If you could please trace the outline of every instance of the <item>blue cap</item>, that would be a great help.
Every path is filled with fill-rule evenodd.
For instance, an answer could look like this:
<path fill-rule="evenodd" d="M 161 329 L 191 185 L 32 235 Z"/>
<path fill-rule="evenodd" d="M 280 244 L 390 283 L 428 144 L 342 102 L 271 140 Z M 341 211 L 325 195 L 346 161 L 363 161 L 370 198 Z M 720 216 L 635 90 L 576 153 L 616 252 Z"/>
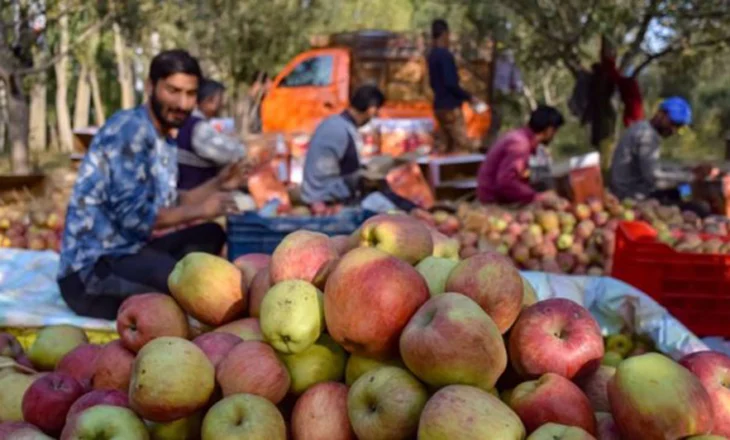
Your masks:
<path fill-rule="evenodd" d="M 692 110 L 690 105 L 684 98 L 678 97 L 670 97 L 663 101 L 660 107 L 668 116 L 671 122 L 676 125 L 689 125 L 692 121 Z"/>

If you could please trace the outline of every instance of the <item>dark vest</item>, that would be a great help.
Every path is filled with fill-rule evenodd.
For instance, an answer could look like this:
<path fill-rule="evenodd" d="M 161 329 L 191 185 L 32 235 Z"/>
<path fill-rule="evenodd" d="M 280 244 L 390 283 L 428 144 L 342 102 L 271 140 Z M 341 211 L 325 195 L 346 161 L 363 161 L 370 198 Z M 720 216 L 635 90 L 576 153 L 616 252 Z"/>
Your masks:
<path fill-rule="evenodd" d="M 218 165 L 203 158 L 195 154 L 192 144 L 192 139 L 193 131 L 196 125 L 204 119 L 191 115 L 187 119 L 179 131 L 177 136 L 178 158 L 178 189 L 183 190 L 189 190 L 199 186 L 217 175 L 220 169 Z"/>

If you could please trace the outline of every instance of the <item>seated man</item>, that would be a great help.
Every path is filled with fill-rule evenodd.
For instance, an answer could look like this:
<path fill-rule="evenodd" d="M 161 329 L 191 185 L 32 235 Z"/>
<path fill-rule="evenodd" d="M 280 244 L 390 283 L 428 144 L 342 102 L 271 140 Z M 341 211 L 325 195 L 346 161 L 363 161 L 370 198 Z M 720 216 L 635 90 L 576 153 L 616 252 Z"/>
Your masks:
<path fill-rule="evenodd" d="M 375 86 L 364 86 L 357 89 L 351 99 L 349 108 L 340 114 L 334 115 L 326 119 L 318 126 L 310 140 L 305 160 L 301 190 L 301 195 L 304 202 L 312 206 L 318 212 L 324 204 L 351 203 L 359 201 L 360 191 L 366 174 L 360 162 L 357 144 L 361 138 L 357 130 L 375 117 L 384 103 L 385 98 L 382 92 Z M 398 196 L 390 190 L 385 182 L 381 180 L 377 189 L 397 207 L 407 211 L 416 206 L 409 201 Z"/>
<path fill-rule="evenodd" d="M 499 138 L 489 150 L 484 161 L 479 168 L 477 180 L 477 195 L 480 202 L 484 203 L 525 204 L 555 196 L 553 191 L 538 192 L 529 185 L 529 158 L 536 153 L 538 145 L 549 145 L 559 129 L 565 123 L 562 115 L 557 109 L 547 106 L 539 106 L 531 115 L 527 126 L 509 132 Z"/>
<path fill-rule="evenodd" d="M 203 252 L 219 255 L 225 241 L 225 232 L 216 223 L 205 223 L 151 240 L 152 231 L 157 228 L 166 228 L 199 220 L 209 220 L 234 210 L 235 204 L 229 190 L 240 186 L 245 175 L 243 162 L 227 166 L 221 173 L 198 188 L 177 194 L 177 149 L 173 140 L 178 127 L 182 125 L 194 107 L 201 70 L 197 61 L 185 51 L 173 50 L 160 53 L 152 60 L 147 87 L 149 102 L 134 109 L 120 111 L 111 117 L 94 138 L 80 168 L 68 208 L 63 237 L 58 280 L 63 298 L 73 311 L 80 315 L 113 320 L 121 303 L 131 295 L 149 292 L 168 293 L 167 279 L 177 262 L 189 252 Z"/>
<path fill-rule="evenodd" d="M 177 138 L 179 171 L 178 188 L 182 190 L 188 190 L 196 187 L 215 177 L 221 170 L 223 166 L 242 159 L 245 155 L 245 149 L 242 143 L 233 137 L 218 132 L 207 120 L 218 116 L 223 105 L 223 95 L 225 88 L 221 83 L 205 78 L 200 84 L 197 97 L 198 106 L 180 128 Z"/>
<path fill-rule="evenodd" d="M 652 197 L 652 193 L 656 191 L 661 179 L 668 176 L 659 168 L 660 147 L 662 139 L 672 136 L 683 126 L 690 124 L 692 115 L 690 106 L 683 98 L 675 97 L 664 100 L 651 120 L 645 120 L 634 123 L 624 132 L 619 140 L 612 159 L 610 172 L 611 180 L 611 188 L 614 194 L 621 199 L 626 198 L 643 198 Z"/>

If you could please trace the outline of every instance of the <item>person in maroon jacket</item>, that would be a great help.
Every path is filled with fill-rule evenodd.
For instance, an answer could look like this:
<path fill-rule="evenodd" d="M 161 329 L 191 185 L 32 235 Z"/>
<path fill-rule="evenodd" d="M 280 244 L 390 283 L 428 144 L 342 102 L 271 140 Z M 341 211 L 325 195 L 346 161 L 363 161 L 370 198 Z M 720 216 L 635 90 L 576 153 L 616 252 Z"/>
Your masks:
<path fill-rule="evenodd" d="M 549 145 L 559 129 L 564 123 L 564 118 L 558 110 L 549 106 L 539 106 L 532 114 L 526 127 L 520 128 L 509 132 L 502 136 L 489 150 L 478 172 L 477 181 L 477 197 L 483 203 L 524 204 L 556 196 L 553 191 L 538 192 L 529 185 L 529 159 L 536 151 L 538 145 Z"/>

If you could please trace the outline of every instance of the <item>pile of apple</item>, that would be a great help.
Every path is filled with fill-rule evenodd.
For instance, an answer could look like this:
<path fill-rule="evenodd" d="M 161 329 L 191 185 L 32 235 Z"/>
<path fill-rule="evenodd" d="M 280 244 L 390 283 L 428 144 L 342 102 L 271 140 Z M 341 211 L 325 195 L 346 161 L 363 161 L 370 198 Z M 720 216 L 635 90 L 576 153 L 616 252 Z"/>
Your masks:
<path fill-rule="evenodd" d="M 603 200 L 592 198 L 584 204 L 572 204 L 561 198 L 527 206 L 513 212 L 498 206 L 461 203 L 454 214 L 439 209 L 432 213 L 415 209 L 412 214 L 440 232 L 454 239 L 462 257 L 467 257 L 486 250 L 493 250 L 509 256 L 520 269 L 562 274 L 589 275 L 602 275 L 611 271 L 616 229 L 621 220 L 642 220 L 652 225 L 658 232 L 658 239 L 686 252 L 730 253 L 730 245 L 719 239 L 701 240 L 699 233 L 727 236 L 730 225 L 727 217 L 713 216 L 703 220 L 691 211 L 682 212 L 677 206 L 662 206 L 654 199 L 638 202 L 628 199 L 620 201 L 607 192 Z"/>
<path fill-rule="evenodd" d="M 0 407 L 0 438 L 48 439 L 243 439 L 480 440 L 601 439 L 721 439 L 730 434 L 729 379 L 730 358 L 715 352 L 695 353 L 678 363 L 658 353 L 634 353 L 615 367 L 602 365 L 606 351 L 599 325 L 586 309 L 571 300 L 554 298 L 541 301 L 510 260 L 497 252 L 484 251 L 460 260 L 446 236 L 408 215 L 380 215 L 367 220 L 353 236 L 328 237 L 317 232 L 297 231 L 287 236 L 271 255 L 246 254 L 232 263 L 212 255 L 191 253 L 178 263 L 169 279 L 170 295 L 155 293 L 133 296 L 122 303 L 116 320 L 120 339 L 102 346 L 89 344 L 82 330 L 64 325 L 43 328 L 26 354 L 11 335 L 0 339 Z M 192 329 L 191 322 L 203 323 L 202 333 Z"/>
<path fill-rule="evenodd" d="M 0 248 L 17 248 L 35 250 L 50 250 L 59 251 L 63 230 L 64 215 L 62 210 L 43 202 L 30 204 L 27 208 L 16 205 L 0 206 Z"/>

